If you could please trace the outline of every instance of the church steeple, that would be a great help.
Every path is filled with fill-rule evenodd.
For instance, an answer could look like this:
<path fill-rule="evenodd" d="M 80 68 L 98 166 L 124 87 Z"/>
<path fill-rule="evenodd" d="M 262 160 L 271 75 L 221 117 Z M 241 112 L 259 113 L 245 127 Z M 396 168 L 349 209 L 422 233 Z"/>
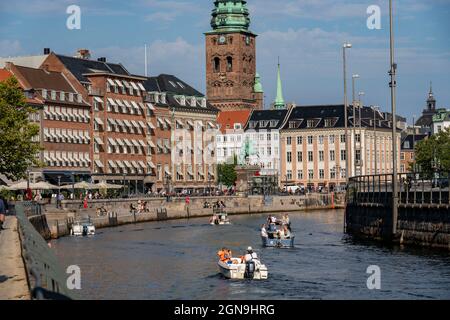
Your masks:
<path fill-rule="evenodd" d="M 430 82 L 430 90 L 428 95 L 427 104 L 427 110 L 431 112 L 434 112 L 436 109 L 436 100 L 433 93 L 432 86 L 432 82 Z"/>
<path fill-rule="evenodd" d="M 248 31 L 250 24 L 249 11 L 247 7 L 247 1 L 229 0 L 217 0 L 213 3 L 215 4 L 215 9 L 213 9 L 212 15 L 211 26 L 214 31 L 227 32 Z"/>
<path fill-rule="evenodd" d="M 275 110 L 276 109 L 284 109 L 285 107 L 285 102 L 283 97 L 282 84 L 280 68 L 280 63 L 278 60 L 278 66 L 277 85 L 277 93 L 274 105 Z"/>

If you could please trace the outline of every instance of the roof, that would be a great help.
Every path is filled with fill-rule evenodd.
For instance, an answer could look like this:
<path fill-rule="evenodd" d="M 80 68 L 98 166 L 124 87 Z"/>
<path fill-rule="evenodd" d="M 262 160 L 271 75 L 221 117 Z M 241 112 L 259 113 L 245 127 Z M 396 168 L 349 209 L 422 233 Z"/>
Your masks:
<path fill-rule="evenodd" d="M 4 69 L 0 69 L 0 81 L 3 81 L 9 79 L 12 75 L 8 70 Z"/>
<path fill-rule="evenodd" d="M 24 88 L 25 90 L 34 89 L 44 89 L 51 90 L 62 91 L 70 93 L 77 93 L 61 73 L 48 71 L 41 69 L 37 69 L 20 66 L 15 66 L 17 70 L 21 75 L 28 83 L 32 87 L 28 88 Z"/>
<path fill-rule="evenodd" d="M 16 65 L 18 65 L 33 68 L 39 68 L 48 56 L 49 55 L 38 55 L 34 56 L 12 57 L 0 58 L 0 68 L 4 68 L 7 62 L 10 62 Z"/>
<path fill-rule="evenodd" d="M 220 126 L 220 129 L 223 134 L 225 134 L 227 129 L 230 130 L 230 129 L 234 129 L 234 124 L 238 123 L 242 125 L 243 128 L 246 124 L 249 118 L 251 111 L 249 110 L 243 110 L 241 111 L 224 111 L 219 113 L 217 122 Z"/>
<path fill-rule="evenodd" d="M 431 126 L 433 122 L 433 114 L 424 114 L 416 121 L 415 125 L 417 126 L 424 127 L 431 127 Z"/>
<path fill-rule="evenodd" d="M 314 129 L 325 128 L 341 128 L 345 127 L 345 114 L 344 105 L 317 105 L 313 106 L 298 106 L 293 108 L 288 118 L 283 127 L 283 130 Z M 366 127 L 373 127 L 374 111 L 371 107 L 363 107 L 361 110 L 361 126 Z M 388 125 L 383 117 L 382 113 L 378 112 L 375 114 L 376 120 L 383 120 L 381 124 L 377 121 L 377 127 L 382 128 L 389 129 Z M 348 126 L 353 126 L 353 106 L 349 106 L 347 115 L 348 117 Z M 308 120 L 314 120 L 313 127 L 308 127 Z M 325 124 L 326 119 L 332 122 Z M 356 114 L 359 118 L 359 109 Z"/>
<path fill-rule="evenodd" d="M 410 151 L 414 150 L 414 145 L 428 137 L 428 135 L 421 134 L 418 134 L 414 135 L 408 135 L 402 140 L 401 145 L 401 150 L 406 150 L 404 151 L 410 150 Z"/>
<path fill-rule="evenodd" d="M 105 62 L 94 60 L 90 60 L 79 58 L 72 57 L 61 55 L 56 55 L 58 58 L 72 74 L 76 77 L 78 81 L 83 82 L 89 82 L 88 78 L 84 76 L 84 74 L 99 73 L 107 73 L 128 76 L 131 74 L 120 64 Z"/>
<path fill-rule="evenodd" d="M 166 92 L 171 93 L 177 95 L 193 96 L 200 97 L 204 97 L 204 94 L 201 93 L 188 84 L 177 77 L 173 75 L 166 74 L 162 74 L 156 77 L 158 86 L 161 92 Z"/>
<path fill-rule="evenodd" d="M 281 110 L 253 110 L 247 123 L 244 130 L 253 129 L 251 130 L 266 129 L 275 130 L 280 129 L 288 113 L 287 109 Z M 275 125 L 270 125 L 270 122 L 267 127 L 262 127 L 260 121 L 273 121 Z M 250 125 L 251 122 L 255 124 L 252 128 Z"/>

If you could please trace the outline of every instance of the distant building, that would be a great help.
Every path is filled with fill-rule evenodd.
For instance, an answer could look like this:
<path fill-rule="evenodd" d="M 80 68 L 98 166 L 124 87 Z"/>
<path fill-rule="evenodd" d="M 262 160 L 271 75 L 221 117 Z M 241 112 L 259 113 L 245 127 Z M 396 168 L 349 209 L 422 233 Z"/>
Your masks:
<path fill-rule="evenodd" d="M 259 166 L 261 169 L 260 175 L 280 175 L 280 168 L 282 159 L 280 159 L 280 131 L 285 121 L 288 111 L 289 110 L 284 109 L 282 110 L 253 110 L 245 127 L 245 141 L 247 141 L 251 144 L 253 153 L 250 157 L 250 164 Z"/>
<path fill-rule="evenodd" d="M 432 118 L 432 134 L 436 134 L 450 127 L 450 110 L 442 109 L 438 109 L 436 113 Z"/>
<path fill-rule="evenodd" d="M 241 111 L 226 111 L 220 112 L 217 120 L 220 131 L 217 136 L 217 164 L 233 163 L 234 159 L 240 156 L 244 140 L 244 129 L 251 112 L 250 110 L 243 110 Z"/>
<path fill-rule="evenodd" d="M 400 172 L 403 173 L 413 171 L 412 165 L 415 161 L 415 148 L 419 142 L 427 138 L 429 135 L 419 134 L 412 134 L 406 136 L 401 143 L 400 166 Z"/>
<path fill-rule="evenodd" d="M 433 117 L 436 113 L 436 100 L 433 93 L 432 87 L 430 84 L 430 89 L 428 95 L 427 102 L 426 100 L 427 105 L 425 109 L 423 111 L 421 117 L 417 120 L 415 125 L 421 127 L 421 133 L 425 134 L 430 133 L 431 133 L 432 129 Z"/>
<path fill-rule="evenodd" d="M 359 118 L 356 127 L 353 131 L 353 106 L 349 107 L 348 112 L 349 156 L 346 151 L 346 145 L 344 109 L 344 105 L 328 105 L 326 106 L 299 106 L 291 109 L 281 129 L 281 136 L 280 140 L 281 146 L 281 184 L 286 185 L 294 185 L 311 188 L 324 188 L 335 189 L 345 185 L 346 169 L 346 158 L 349 157 L 349 176 L 364 174 L 380 174 L 392 172 L 392 122 L 385 120 L 382 114 L 367 107 L 361 108 L 361 128 L 359 128 Z M 397 138 L 400 152 L 400 129 Z M 355 165 L 359 168 L 359 172 L 354 172 Z"/>

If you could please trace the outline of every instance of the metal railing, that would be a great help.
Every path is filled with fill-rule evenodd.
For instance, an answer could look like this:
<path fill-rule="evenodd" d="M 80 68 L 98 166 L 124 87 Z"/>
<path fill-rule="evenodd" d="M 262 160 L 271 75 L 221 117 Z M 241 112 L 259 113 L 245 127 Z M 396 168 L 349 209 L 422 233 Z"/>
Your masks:
<path fill-rule="evenodd" d="M 56 257 L 49 247 L 47 243 L 37 231 L 28 219 L 27 211 L 34 212 L 39 209 L 33 208 L 33 203 L 17 203 L 15 207 L 15 211 L 18 222 L 19 231 L 22 248 L 22 255 L 24 262 L 32 298 L 40 300 L 44 299 L 51 300 L 59 300 L 74 299 L 75 295 L 67 289 L 66 280 L 67 276 L 63 271 L 59 264 Z"/>
<path fill-rule="evenodd" d="M 404 173 L 398 174 L 396 182 L 398 183 L 398 200 L 399 205 L 450 205 L 449 172 L 437 172 L 431 175 L 416 172 L 418 173 Z M 387 206 L 392 206 L 393 174 L 381 174 L 379 175 L 370 175 L 353 177 L 349 179 L 347 198 L 347 203 L 355 205 L 362 204 L 377 204 Z"/>

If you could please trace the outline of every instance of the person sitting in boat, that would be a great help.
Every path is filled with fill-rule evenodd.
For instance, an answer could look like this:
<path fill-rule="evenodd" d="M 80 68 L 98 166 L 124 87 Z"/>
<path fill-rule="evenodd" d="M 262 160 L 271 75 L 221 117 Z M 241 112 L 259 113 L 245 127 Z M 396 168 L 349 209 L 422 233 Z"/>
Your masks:
<path fill-rule="evenodd" d="M 290 225 L 290 220 L 288 214 L 284 214 L 286 215 L 283 215 L 282 220 L 282 225 L 284 225 L 288 227 L 289 231 L 291 230 Z"/>
<path fill-rule="evenodd" d="M 268 234 L 266 229 L 266 225 L 264 223 L 261 227 L 261 236 L 264 238 L 268 238 Z"/>
<path fill-rule="evenodd" d="M 227 256 L 226 258 L 227 249 L 225 248 L 223 248 L 219 250 L 217 254 L 218 255 L 221 262 L 226 262 L 227 260 Z"/>
<path fill-rule="evenodd" d="M 283 230 L 283 238 L 281 239 L 290 239 L 291 237 L 291 233 L 287 225 L 284 225 L 282 232 Z"/>

